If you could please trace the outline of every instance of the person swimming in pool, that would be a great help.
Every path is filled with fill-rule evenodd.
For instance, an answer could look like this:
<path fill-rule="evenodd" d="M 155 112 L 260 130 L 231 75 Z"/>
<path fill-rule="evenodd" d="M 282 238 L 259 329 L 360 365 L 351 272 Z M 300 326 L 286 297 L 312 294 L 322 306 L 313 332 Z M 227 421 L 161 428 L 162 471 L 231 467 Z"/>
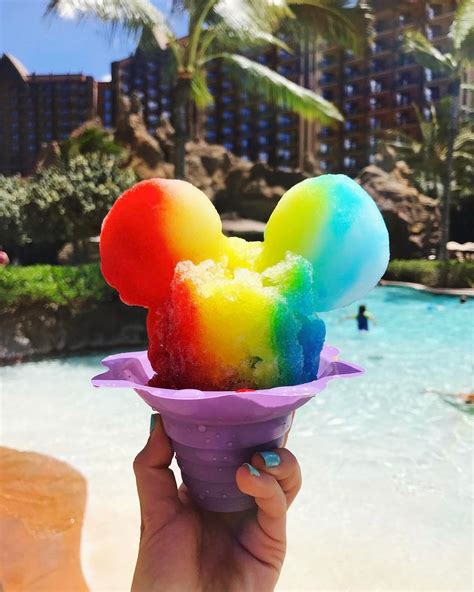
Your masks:
<path fill-rule="evenodd" d="M 365 305 L 360 305 L 357 315 L 351 315 L 344 318 L 345 320 L 348 319 L 356 320 L 357 322 L 358 329 L 360 332 L 369 330 L 369 319 L 372 323 L 376 324 L 375 318 L 368 312 Z"/>

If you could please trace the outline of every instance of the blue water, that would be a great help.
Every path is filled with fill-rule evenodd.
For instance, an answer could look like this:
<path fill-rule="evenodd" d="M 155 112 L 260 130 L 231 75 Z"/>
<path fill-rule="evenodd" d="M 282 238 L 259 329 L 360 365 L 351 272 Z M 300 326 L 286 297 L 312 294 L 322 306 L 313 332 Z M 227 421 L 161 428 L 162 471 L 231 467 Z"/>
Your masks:
<path fill-rule="evenodd" d="M 340 320 L 348 314 L 356 314 L 357 304 L 322 316 L 327 323 L 328 342 L 340 348 L 342 357 L 363 366 L 367 373 L 359 379 L 335 381 L 311 403 L 298 411 L 288 445 L 301 461 L 304 487 L 289 515 L 289 551 L 278 590 L 317 590 L 374 592 L 378 590 L 455 592 L 472 590 L 472 467 L 473 417 L 446 403 L 442 396 L 473 391 L 472 361 L 474 301 L 461 305 L 456 298 L 436 297 L 406 289 L 377 288 L 363 301 L 378 323 L 366 334 L 358 334 L 354 320 Z M 2 390 L 1 436 L 3 445 L 44 452 L 68 461 L 87 476 L 89 496 L 83 539 L 83 565 L 92 591 L 128 590 L 135 558 L 139 521 L 131 461 L 146 439 L 149 413 L 145 405 L 130 391 L 96 391 L 89 386 L 89 378 L 100 370 L 101 354 L 35 362 L 0 370 Z"/>

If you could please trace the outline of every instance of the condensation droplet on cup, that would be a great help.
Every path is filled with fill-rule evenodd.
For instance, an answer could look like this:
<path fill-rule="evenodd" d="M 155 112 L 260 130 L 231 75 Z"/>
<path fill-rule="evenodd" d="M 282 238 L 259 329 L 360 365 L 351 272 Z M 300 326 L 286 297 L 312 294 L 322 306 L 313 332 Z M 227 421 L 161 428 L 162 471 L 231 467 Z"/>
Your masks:
<path fill-rule="evenodd" d="M 221 438 L 221 434 L 220 433 L 216 433 L 215 436 L 216 439 L 220 439 Z"/>
<path fill-rule="evenodd" d="M 219 467 L 218 470 L 219 472 L 223 472 L 223 468 L 221 467 Z"/>
<path fill-rule="evenodd" d="M 215 455 L 212 459 L 213 461 L 217 461 L 217 457 Z"/>
<path fill-rule="evenodd" d="M 192 431 L 190 426 L 187 426 L 186 428 L 187 432 L 191 432 Z"/>
<path fill-rule="evenodd" d="M 210 438 L 206 438 L 205 441 L 206 444 L 209 444 L 211 442 Z"/>
<path fill-rule="evenodd" d="M 206 489 L 205 492 L 208 496 L 210 494 L 210 490 Z"/>
<path fill-rule="evenodd" d="M 205 496 L 201 494 L 199 495 L 199 499 L 204 500 L 205 498 Z"/>
<path fill-rule="evenodd" d="M 199 425 L 198 427 L 198 431 L 203 433 L 207 431 L 207 427 L 204 425 Z"/>
<path fill-rule="evenodd" d="M 223 499 L 227 499 L 227 494 L 223 493 L 222 496 Z"/>
<path fill-rule="evenodd" d="M 233 445 L 233 442 L 229 442 L 231 441 L 227 442 L 227 447 L 233 447 L 234 443 Z"/>
<path fill-rule="evenodd" d="M 224 461 L 227 461 L 228 459 L 227 455 L 226 457 L 225 455 L 223 458 Z"/>

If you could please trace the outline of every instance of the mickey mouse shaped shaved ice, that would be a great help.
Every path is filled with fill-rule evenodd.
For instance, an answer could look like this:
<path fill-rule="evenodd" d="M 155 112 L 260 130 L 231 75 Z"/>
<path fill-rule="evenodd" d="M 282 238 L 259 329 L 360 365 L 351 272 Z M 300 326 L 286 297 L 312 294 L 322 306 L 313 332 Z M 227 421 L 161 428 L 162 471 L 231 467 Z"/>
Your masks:
<path fill-rule="evenodd" d="M 348 304 L 366 294 L 379 280 L 386 268 L 389 257 L 388 233 L 381 215 L 371 197 L 356 183 L 344 175 L 323 175 L 297 184 L 284 194 L 266 225 L 264 243 L 224 237 L 219 215 L 204 193 L 185 181 L 157 179 L 140 182 L 119 197 L 104 220 L 100 241 L 102 272 L 108 283 L 117 289 L 124 303 L 146 307 L 148 311 L 147 327 L 149 342 L 148 356 L 155 373 L 152 385 L 174 389 L 229 390 L 266 388 L 310 382 L 317 377 L 319 357 L 325 339 L 325 325 L 316 313 Z"/>

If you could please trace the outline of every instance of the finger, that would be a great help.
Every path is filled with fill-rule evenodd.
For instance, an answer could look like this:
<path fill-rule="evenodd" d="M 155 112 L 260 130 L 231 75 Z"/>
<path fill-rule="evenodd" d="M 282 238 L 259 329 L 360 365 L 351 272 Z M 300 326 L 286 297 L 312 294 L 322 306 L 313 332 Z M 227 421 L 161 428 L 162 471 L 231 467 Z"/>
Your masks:
<path fill-rule="evenodd" d="M 291 452 L 284 448 L 279 448 L 269 451 L 261 452 L 254 454 L 251 460 L 251 464 L 259 471 L 268 473 L 276 478 L 285 495 L 288 507 L 292 503 L 301 487 L 302 481 L 300 466 L 296 458 Z"/>
<path fill-rule="evenodd" d="M 242 492 L 255 498 L 257 509 L 257 523 L 263 533 L 272 540 L 281 541 L 285 540 L 287 501 L 285 495 L 276 478 L 266 472 L 260 471 L 251 465 L 246 464 L 238 468 L 236 475 L 236 480 L 238 487 Z"/>
<path fill-rule="evenodd" d="M 173 452 L 170 441 L 164 431 L 160 415 L 152 415 L 152 423 L 154 427 L 144 448 L 136 457 L 133 466 L 135 472 L 142 519 L 142 523 L 145 529 L 151 524 L 155 530 L 159 528 L 179 509 L 179 503 L 177 487 L 174 475 L 169 466 L 173 456 Z"/>

